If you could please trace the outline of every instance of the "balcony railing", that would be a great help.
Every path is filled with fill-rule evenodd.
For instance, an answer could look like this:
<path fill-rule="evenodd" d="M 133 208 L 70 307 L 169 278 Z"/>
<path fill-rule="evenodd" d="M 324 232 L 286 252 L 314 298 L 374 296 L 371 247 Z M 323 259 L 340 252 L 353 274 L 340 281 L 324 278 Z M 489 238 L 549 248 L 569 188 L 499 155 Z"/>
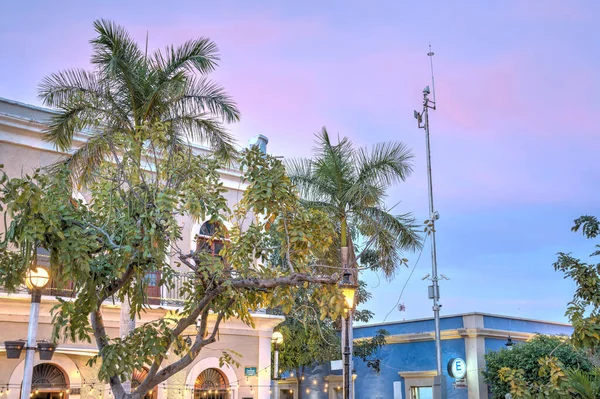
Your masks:
<path fill-rule="evenodd" d="M 147 303 L 151 305 L 168 306 L 182 306 L 185 300 L 180 294 L 180 289 L 189 281 L 194 278 L 192 273 L 177 273 L 173 279 L 173 286 L 169 289 L 168 287 L 159 285 L 160 279 L 158 275 L 149 276 L 147 291 Z M 66 298 L 71 298 L 75 297 L 75 291 L 72 283 L 57 285 L 52 280 L 46 289 L 42 290 L 42 295 Z M 16 294 L 27 294 L 30 292 L 24 284 L 15 291 Z M 9 293 L 5 288 L 0 286 L 0 293 Z M 114 298 L 110 298 L 106 301 L 112 303 L 119 303 L 116 299 L 113 301 Z"/>

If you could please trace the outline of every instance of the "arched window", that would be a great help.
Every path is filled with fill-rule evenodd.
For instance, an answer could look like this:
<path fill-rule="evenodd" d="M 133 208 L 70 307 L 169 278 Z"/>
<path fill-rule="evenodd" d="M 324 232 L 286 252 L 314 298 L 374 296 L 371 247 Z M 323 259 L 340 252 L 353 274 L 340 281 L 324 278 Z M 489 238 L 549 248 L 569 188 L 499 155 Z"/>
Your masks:
<path fill-rule="evenodd" d="M 227 230 L 222 224 L 209 222 L 208 221 L 202 224 L 196 237 L 196 250 L 206 252 L 223 260 L 221 256 L 219 255 L 224 246 L 224 243 L 227 239 Z"/>
<path fill-rule="evenodd" d="M 50 363 L 42 363 L 33 367 L 32 380 L 31 398 L 36 399 L 44 399 L 58 397 L 65 398 L 66 391 L 69 387 L 67 379 L 63 371 L 58 367 Z"/>
<path fill-rule="evenodd" d="M 195 381 L 194 390 L 194 399 L 224 399 L 228 398 L 229 383 L 226 376 L 219 370 L 215 368 L 209 368 L 200 373 Z"/>
<path fill-rule="evenodd" d="M 135 370 L 132 375 L 131 384 L 131 388 L 134 389 L 138 387 L 143 381 L 146 377 L 148 373 L 147 369 L 143 368 L 142 370 Z M 157 397 L 156 392 L 156 386 L 152 391 L 147 393 L 144 397 L 144 399 L 154 399 Z"/>

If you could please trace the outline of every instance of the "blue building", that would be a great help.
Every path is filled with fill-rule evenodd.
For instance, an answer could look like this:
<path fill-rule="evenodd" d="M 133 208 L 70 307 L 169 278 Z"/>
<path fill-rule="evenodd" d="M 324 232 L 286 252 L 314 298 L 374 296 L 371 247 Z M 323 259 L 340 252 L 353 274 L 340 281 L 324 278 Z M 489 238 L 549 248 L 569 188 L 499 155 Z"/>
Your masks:
<path fill-rule="evenodd" d="M 537 333 L 553 335 L 571 334 L 572 328 L 567 324 L 480 313 L 468 313 L 441 317 L 442 358 L 448 399 L 481 399 L 489 397 L 488 388 L 480 372 L 485 368 L 484 354 L 504 348 L 510 336 L 513 342 L 525 341 Z M 380 374 L 375 372 L 359 359 L 354 360 L 354 383 L 356 399 L 431 399 L 436 366 L 434 334 L 434 323 L 432 318 L 360 326 L 354 328 L 354 341 L 372 337 L 378 329 L 389 331 L 388 344 L 379 351 L 377 357 L 380 361 Z M 280 399 L 298 399 L 298 389 L 302 390 L 302 399 L 341 399 L 341 366 L 336 362 L 315 368 L 300 385 L 294 376 L 288 374 L 286 379 L 279 381 Z M 453 361 L 458 375 L 465 374 L 461 379 L 450 377 L 447 368 Z"/>

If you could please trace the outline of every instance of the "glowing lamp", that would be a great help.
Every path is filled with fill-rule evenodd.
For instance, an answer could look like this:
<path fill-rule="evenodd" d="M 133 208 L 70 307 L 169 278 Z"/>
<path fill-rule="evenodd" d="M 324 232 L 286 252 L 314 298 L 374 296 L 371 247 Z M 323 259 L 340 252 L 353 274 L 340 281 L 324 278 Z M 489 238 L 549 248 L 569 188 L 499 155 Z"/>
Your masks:
<path fill-rule="evenodd" d="M 283 341 L 283 336 L 281 332 L 275 331 L 277 332 L 273 332 L 272 337 L 272 342 L 278 345 L 282 343 Z"/>
<path fill-rule="evenodd" d="M 31 290 L 40 290 L 44 288 L 49 282 L 50 278 L 48 270 L 38 265 L 36 268 L 28 270 L 25 280 L 26 286 Z"/>
<path fill-rule="evenodd" d="M 355 294 L 357 287 L 351 280 L 351 273 L 345 272 L 342 280 L 339 284 L 339 287 L 344 297 L 346 309 L 349 310 L 353 309 L 354 305 Z"/>

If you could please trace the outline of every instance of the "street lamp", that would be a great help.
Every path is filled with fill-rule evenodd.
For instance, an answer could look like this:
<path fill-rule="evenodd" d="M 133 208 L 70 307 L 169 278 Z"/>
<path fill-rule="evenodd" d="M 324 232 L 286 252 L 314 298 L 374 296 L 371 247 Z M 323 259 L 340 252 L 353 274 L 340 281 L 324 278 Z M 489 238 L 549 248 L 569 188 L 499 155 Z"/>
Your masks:
<path fill-rule="evenodd" d="M 36 347 L 36 339 L 42 290 L 49 283 L 50 277 L 48 269 L 34 263 L 31 268 L 26 274 L 25 283 L 30 290 L 32 295 L 29 324 L 28 327 L 27 345 L 24 349 L 26 349 L 24 369 L 24 374 L 21 393 L 21 399 L 29 399 L 31 394 L 32 380 L 34 358 Z"/>
<path fill-rule="evenodd" d="M 352 377 L 350 368 L 351 360 L 350 340 L 349 335 L 351 311 L 353 310 L 354 306 L 355 293 L 358 286 L 352 282 L 350 271 L 345 271 L 342 280 L 339 284 L 339 287 L 344 297 L 345 310 L 346 310 L 344 318 L 345 327 L 344 340 L 344 349 L 343 353 L 344 359 L 344 365 L 343 374 L 344 386 L 343 399 L 350 399 L 350 382 Z"/>
<path fill-rule="evenodd" d="M 512 350 L 514 345 L 515 345 L 512 340 L 510 335 L 509 334 L 507 341 L 505 345 L 508 350 Z"/>
<path fill-rule="evenodd" d="M 279 346 L 283 341 L 283 336 L 281 332 L 275 331 L 277 332 L 273 332 L 271 340 L 274 346 L 274 360 L 273 381 L 274 381 L 273 385 L 274 399 L 278 399 L 279 391 L 277 381 L 279 378 L 278 370 L 279 366 L 278 364 L 279 360 Z"/>

